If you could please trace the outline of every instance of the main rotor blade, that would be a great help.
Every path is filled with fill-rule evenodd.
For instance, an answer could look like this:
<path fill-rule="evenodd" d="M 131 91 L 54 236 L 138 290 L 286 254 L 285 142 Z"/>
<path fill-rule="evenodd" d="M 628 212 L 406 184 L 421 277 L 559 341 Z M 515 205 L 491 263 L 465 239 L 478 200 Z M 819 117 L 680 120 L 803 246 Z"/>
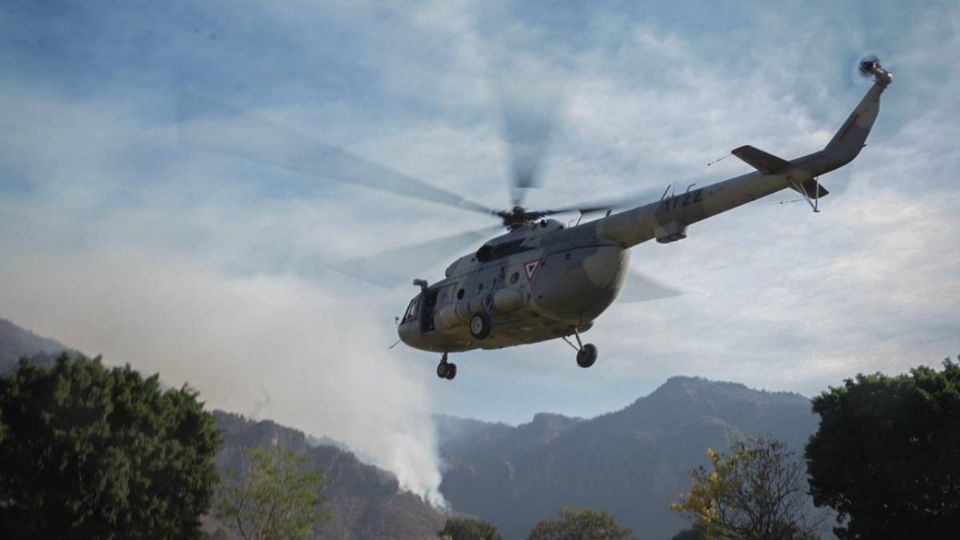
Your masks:
<path fill-rule="evenodd" d="M 677 296 L 684 294 L 684 292 L 646 276 L 638 272 L 629 271 L 625 279 L 623 288 L 617 299 L 618 302 L 627 303 L 636 303 Z"/>
<path fill-rule="evenodd" d="M 345 150 L 321 143 L 305 135 L 254 117 L 202 96 L 181 92 L 178 104 L 178 134 L 182 143 L 229 156 L 265 163 L 298 173 L 337 182 L 341 182 L 490 215 L 494 210 L 449 191 L 355 155 Z"/>
<path fill-rule="evenodd" d="M 542 159 L 557 121 L 560 100 L 558 96 L 551 95 L 542 88 L 522 84 L 519 80 L 499 81 L 499 97 L 503 120 L 504 135 L 511 161 L 510 191 L 513 206 L 521 206 L 528 189 L 540 187 L 541 181 L 538 175 Z"/>
<path fill-rule="evenodd" d="M 543 211 L 536 211 L 535 213 L 545 216 L 574 212 L 578 212 L 583 215 L 610 210 L 616 210 L 630 208 L 647 204 L 656 201 L 663 195 L 663 188 L 654 188 L 640 191 L 619 197 L 577 205 L 555 208 Z"/>
<path fill-rule="evenodd" d="M 392 249 L 369 256 L 327 263 L 328 267 L 336 271 L 381 287 L 391 288 L 405 282 L 410 283 L 421 272 L 433 266 L 443 259 L 467 252 L 479 242 L 488 238 L 492 233 L 501 229 L 500 225 L 475 231 L 468 231 L 415 244 Z"/>

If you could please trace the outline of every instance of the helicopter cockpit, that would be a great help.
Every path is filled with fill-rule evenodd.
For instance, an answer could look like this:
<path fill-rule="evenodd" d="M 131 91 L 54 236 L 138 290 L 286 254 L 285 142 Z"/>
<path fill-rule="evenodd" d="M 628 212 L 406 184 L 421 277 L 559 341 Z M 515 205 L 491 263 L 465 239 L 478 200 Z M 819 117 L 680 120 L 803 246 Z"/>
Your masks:
<path fill-rule="evenodd" d="M 419 321 L 418 328 L 420 332 L 428 332 L 434 330 L 433 312 L 436 305 L 439 289 L 435 286 L 431 288 L 425 280 L 417 279 L 413 283 L 421 288 L 421 292 L 414 297 L 409 304 L 400 323 L 401 328 L 409 323 Z"/>
<path fill-rule="evenodd" d="M 406 311 L 401 323 L 406 323 L 415 320 L 419 311 L 419 303 L 421 298 L 421 294 L 417 294 L 411 301 Z"/>

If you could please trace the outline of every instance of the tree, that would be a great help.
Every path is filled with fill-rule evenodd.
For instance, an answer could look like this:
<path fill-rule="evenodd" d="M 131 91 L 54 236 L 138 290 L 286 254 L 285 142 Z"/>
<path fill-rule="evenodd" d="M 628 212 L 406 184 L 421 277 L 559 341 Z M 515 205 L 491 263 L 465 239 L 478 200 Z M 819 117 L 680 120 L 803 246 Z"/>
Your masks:
<path fill-rule="evenodd" d="M 695 525 L 695 526 L 682 530 L 673 536 L 670 540 L 705 540 L 708 538 L 706 528 L 701 525 Z"/>
<path fill-rule="evenodd" d="M 858 376 L 838 388 L 831 388 L 813 400 L 813 410 L 822 417 L 818 430 L 810 439 L 805 452 L 809 473 L 809 485 L 816 505 L 828 505 L 838 512 L 836 535 L 842 538 L 953 538 L 960 529 L 960 365 L 946 359 L 942 371 L 926 367 L 918 367 L 903 375 L 892 377 L 879 374 Z"/>
<path fill-rule="evenodd" d="M 780 441 L 760 438 L 740 441 L 733 444 L 729 456 L 708 448 L 710 467 L 700 466 L 690 472 L 693 482 L 689 493 L 682 496 L 680 502 L 672 504 L 670 508 L 686 516 L 694 525 L 704 528 L 708 537 L 753 540 L 816 538 L 814 526 L 806 516 L 809 505 L 807 498 L 804 467 Z"/>
<path fill-rule="evenodd" d="M 449 518 L 446 522 L 444 528 L 436 533 L 440 537 L 448 537 L 454 540 L 501 540 L 501 536 L 498 530 L 492 525 L 486 522 L 478 520 L 466 518 Z"/>
<path fill-rule="evenodd" d="M 0 538 L 199 538 L 199 516 L 208 509 L 217 475 L 213 459 L 221 442 L 212 416 L 189 388 L 161 391 L 157 375 L 145 379 L 130 367 L 105 369 L 100 360 L 62 354 L 51 368 L 42 368 L 23 358 L 15 375 L 0 379 Z"/>
<path fill-rule="evenodd" d="M 486 522 L 478 520 L 466 518 L 451 518 L 447 520 L 443 529 L 436 534 L 440 537 L 448 537 L 454 540 L 501 540 L 502 538 L 496 527 Z"/>
<path fill-rule="evenodd" d="M 587 509 L 580 510 L 571 508 L 563 508 L 560 513 L 560 518 L 556 520 L 545 520 L 538 523 L 528 536 L 528 540 L 624 540 L 632 537 L 633 533 L 630 529 L 620 527 L 615 518 L 606 512 Z"/>
<path fill-rule="evenodd" d="M 308 458 L 289 449 L 257 447 L 244 449 L 241 471 L 229 471 L 221 486 L 216 505 L 216 515 L 246 540 L 301 539 L 310 537 L 314 525 L 325 519 L 327 513 L 321 508 L 324 477 L 322 469 L 307 470 Z"/>

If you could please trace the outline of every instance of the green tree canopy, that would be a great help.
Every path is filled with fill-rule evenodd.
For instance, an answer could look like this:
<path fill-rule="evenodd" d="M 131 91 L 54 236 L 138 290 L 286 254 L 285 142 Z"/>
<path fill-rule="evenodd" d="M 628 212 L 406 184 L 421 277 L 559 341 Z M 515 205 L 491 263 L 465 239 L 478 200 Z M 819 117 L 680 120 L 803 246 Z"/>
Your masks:
<path fill-rule="evenodd" d="M 454 540 L 501 540 L 501 536 L 496 527 L 486 522 L 478 520 L 466 518 L 451 518 L 447 520 L 443 529 L 436 534 L 441 537 L 448 537 Z"/>
<path fill-rule="evenodd" d="M 942 371 L 926 367 L 915 368 L 908 374 L 892 377 L 879 374 L 858 376 L 838 388 L 832 388 L 814 399 L 813 409 L 821 417 L 820 426 L 806 447 L 810 489 L 816 504 L 830 506 L 838 512 L 837 535 L 842 538 L 955 538 L 960 528 L 960 366 L 947 359 Z"/>
<path fill-rule="evenodd" d="M 606 512 L 588 509 L 565 508 L 561 510 L 559 519 L 542 521 L 537 524 L 528 536 L 528 540 L 624 540 L 632 537 L 633 533 L 630 529 L 621 527 L 613 516 Z"/>
<path fill-rule="evenodd" d="M 817 538 L 814 528 L 816 521 L 807 515 L 811 508 L 806 494 L 805 469 L 781 441 L 760 438 L 737 441 L 727 455 L 708 448 L 710 467 L 701 466 L 691 471 L 692 485 L 689 493 L 683 495 L 680 502 L 671 505 L 671 509 L 680 512 L 711 538 L 754 540 L 780 540 Z"/>
<path fill-rule="evenodd" d="M 244 449 L 241 471 L 229 471 L 221 486 L 216 505 L 216 515 L 243 538 L 249 540 L 273 540 L 304 539 L 310 537 L 314 525 L 322 521 L 326 514 L 321 506 L 324 475 L 322 469 L 309 469 L 308 458 L 289 449 L 257 447 Z"/>
<path fill-rule="evenodd" d="M 52 368 L 40 368 L 24 358 L 13 376 L 0 379 L 0 538 L 199 538 L 199 516 L 208 509 L 217 475 L 213 460 L 220 443 L 212 415 L 204 411 L 196 393 L 186 387 L 162 392 L 156 375 L 145 379 L 130 367 L 105 369 L 100 360 L 63 354 Z"/>

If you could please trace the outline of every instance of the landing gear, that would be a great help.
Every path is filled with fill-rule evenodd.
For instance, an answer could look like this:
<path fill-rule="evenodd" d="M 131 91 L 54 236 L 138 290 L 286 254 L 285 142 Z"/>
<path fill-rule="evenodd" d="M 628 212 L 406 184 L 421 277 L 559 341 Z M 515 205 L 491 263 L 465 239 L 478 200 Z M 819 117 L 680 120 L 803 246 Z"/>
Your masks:
<path fill-rule="evenodd" d="M 598 354 L 597 348 L 592 344 L 588 343 L 579 350 L 576 357 L 577 363 L 581 368 L 587 368 L 592 366 L 596 361 Z"/>
<path fill-rule="evenodd" d="M 455 378 L 457 372 L 457 368 L 456 364 L 443 362 L 438 365 L 437 370 L 437 376 L 443 379 L 451 380 Z"/>
<path fill-rule="evenodd" d="M 469 324 L 469 331 L 473 339 L 482 340 L 489 336 L 491 330 L 492 322 L 490 316 L 485 312 L 479 312 L 471 317 Z"/>
<path fill-rule="evenodd" d="M 437 367 L 437 376 L 442 379 L 451 380 L 455 378 L 457 372 L 457 368 L 456 364 L 447 362 L 448 355 L 445 352 L 442 356 L 441 360 Z"/>
<path fill-rule="evenodd" d="M 828 191 L 820 186 L 818 177 L 810 178 L 802 183 L 790 176 L 788 178 L 794 190 L 799 192 L 810 206 L 814 213 L 819 213 L 819 198 L 823 195 L 828 194 Z"/>
<path fill-rule="evenodd" d="M 577 345 L 575 345 L 565 336 L 561 336 L 564 341 L 568 343 L 572 347 L 578 351 L 576 358 L 577 364 L 582 368 L 589 368 L 597 361 L 598 353 L 596 346 L 589 343 L 583 344 L 580 338 L 579 333 L 576 328 L 573 328 L 573 333 L 577 341 Z"/>

